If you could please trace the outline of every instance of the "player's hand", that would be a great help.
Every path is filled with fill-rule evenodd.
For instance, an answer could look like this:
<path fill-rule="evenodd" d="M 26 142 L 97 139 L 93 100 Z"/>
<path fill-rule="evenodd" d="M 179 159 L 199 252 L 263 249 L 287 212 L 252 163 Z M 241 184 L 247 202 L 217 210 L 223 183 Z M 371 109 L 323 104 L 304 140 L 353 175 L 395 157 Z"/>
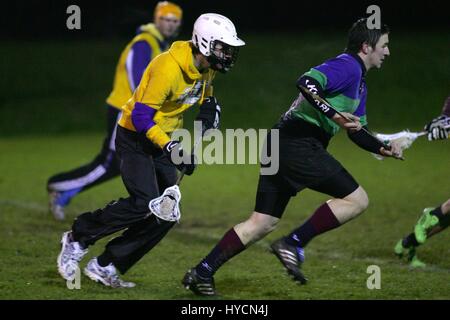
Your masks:
<path fill-rule="evenodd" d="M 403 160 L 404 160 L 403 155 L 403 150 L 400 143 L 398 141 L 392 140 L 386 148 L 381 148 L 380 151 L 381 155 L 385 156 L 386 157 L 392 157 L 396 159 Z"/>
<path fill-rule="evenodd" d="M 428 132 L 428 139 L 429 141 L 442 139 L 446 139 L 449 137 L 449 133 L 445 127 L 450 124 L 450 117 L 448 117 L 444 115 L 443 115 L 434 119 L 428 124 L 426 125 L 424 129 Z"/>
<path fill-rule="evenodd" d="M 183 150 L 180 141 L 170 141 L 164 146 L 163 151 L 164 153 L 175 167 L 179 170 L 184 172 L 187 175 L 191 175 L 196 167 L 197 160 L 194 154 L 190 155 Z"/>
<path fill-rule="evenodd" d="M 206 130 L 213 129 L 217 129 L 219 128 L 221 112 L 221 108 L 216 98 L 212 96 L 205 98 L 200 108 L 199 114 L 197 116 L 195 120 L 202 122 L 202 134 L 204 134 Z"/>
<path fill-rule="evenodd" d="M 337 113 L 332 117 L 333 121 L 337 123 L 340 127 L 347 130 L 351 132 L 355 132 L 361 130 L 362 126 L 360 122 L 360 118 L 352 114 L 344 112 L 341 112 L 342 116 Z"/>

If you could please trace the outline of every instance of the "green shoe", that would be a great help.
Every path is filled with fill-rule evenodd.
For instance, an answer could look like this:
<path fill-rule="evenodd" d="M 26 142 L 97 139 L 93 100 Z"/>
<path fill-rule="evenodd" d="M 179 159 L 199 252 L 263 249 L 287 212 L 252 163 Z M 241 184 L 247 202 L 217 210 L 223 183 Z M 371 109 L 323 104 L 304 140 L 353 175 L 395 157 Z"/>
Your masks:
<path fill-rule="evenodd" d="M 418 243 L 422 244 L 426 241 L 427 237 L 427 231 L 431 228 L 435 226 L 439 223 L 439 219 L 434 215 L 429 214 L 435 208 L 425 208 L 422 215 L 416 224 L 414 230 L 415 236 Z"/>
<path fill-rule="evenodd" d="M 403 247 L 402 243 L 403 241 L 403 239 L 400 239 L 397 243 L 394 248 L 394 252 L 397 256 L 398 258 L 402 258 L 403 256 L 407 251 L 407 249 Z"/>
<path fill-rule="evenodd" d="M 412 248 L 409 248 L 407 260 L 410 262 L 410 266 L 413 268 L 423 268 L 427 265 L 426 264 L 418 259 L 415 247 L 410 247 Z"/>
<path fill-rule="evenodd" d="M 410 265 L 413 268 L 425 268 L 426 266 L 426 264 L 417 258 L 417 255 L 414 255 L 411 260 Z"/>

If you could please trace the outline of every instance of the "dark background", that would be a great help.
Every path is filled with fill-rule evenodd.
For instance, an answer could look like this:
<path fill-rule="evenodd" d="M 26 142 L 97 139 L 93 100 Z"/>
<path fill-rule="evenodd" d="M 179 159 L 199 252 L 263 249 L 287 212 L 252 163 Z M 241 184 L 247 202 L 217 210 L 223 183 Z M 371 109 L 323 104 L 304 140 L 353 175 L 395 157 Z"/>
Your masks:
<path fill-rule="evenodd" d="M 320 28 L 330 29 L 348 28 L 350 22 L 365 14 L 367 6 L 375 3 L 381 7 L 382 19 L 395 29 L 420 30 L 443 28 L 450 29 L 450 15 L 444 1 L 327 1 L 315 0 L 281 1 L 267 0 L 263 1 L 233 0 L 181 0 L 176 1 L 184 10 L 184 26 L 191 26 L 199 14 L 209 12 L 220 12 L 232 19 L 243 32 L 283 31 L 298 32 Z M 47 38 L 60 38 L 67 39 L 69 35 L 65 26 L 67 16 L 66 9 L 68 5 L 73 4 L 80 6 L 82 13 L 82 31 L 71 33 L 69 37 L 118 37 L 131 35 L 138 24 L 148 21 L 152 16 L 154 6 L 158 1 L 131 0 L 123 1 L 54 0 L 50 1 L 29 0 L 9 2 L 2 5 L 0 36 L 2 37 L 26 39 Z M 184 28 L 184 34 L 188 34 L 188 28 Z"/>
<path fill-rule="evenodd" d="M 222 128 L 270 128 L 288 108 L 298 94 L 295 84 L 296 79 L 311 67 L 342 52 L 345 47 L 347 30 L 357 18 L 367 16 L 366 9 L 371 3 L 381 6 L 381 19 L 391 27 L 390 42 L 391 55 L 385 62 L 381 70 L 370 71 L 367 78 L 369 90 L 367 106 L 370 126 L 374 129 L 396 131 L 406 128 L 417 130 L 438 114 L 450 89 L 450 64 L 449 57 L 450 41 L 449 14 L 443 2 L 373 1 L 237 1 L 175 0 L 184 9 L 184 20 L 179 40 L 190 40 L 193 22 L 201 13 L 216 12 L 228 16 L 235 23 L 240 37 L 246 41 L 246 46 L 241 49 L 236 67 L 227 76 L 217 75 L 214 85 L 216 96 L 223 107 Z M 0 130 L 1 136 L 32 135 L 56 135 L 71 133 L 103 132 L 105 128 L 105 100 L 111 91 L 115 68 L 121 52 L 134 35 L 138 25 L 152 21 L 155 1 L 42 1 L 33 0 L 2 3 L 0 25 Z M 66 29 L 67 8 L 71 3 L 81 7 L 81 30 Z M 190 128 L 196 107 L 185 114 L 185 126 Z"/>

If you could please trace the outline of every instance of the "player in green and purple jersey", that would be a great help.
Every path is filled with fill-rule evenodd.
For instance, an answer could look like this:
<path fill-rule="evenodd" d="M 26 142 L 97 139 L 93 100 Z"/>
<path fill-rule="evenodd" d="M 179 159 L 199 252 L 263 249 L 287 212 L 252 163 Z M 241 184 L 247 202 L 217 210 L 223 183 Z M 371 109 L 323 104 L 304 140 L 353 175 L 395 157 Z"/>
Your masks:
<path fill-rule="evenodd" d="M 304 248 L 315 236 L 340 226 L 362 213 L 368 207 L 368 196 L 364 190 L 349 173 L 326 149 L 330 140 L 340 128 L 346 129 L 349 138 L 360 147 L 370 152 L 397 158 L 401 156 L 398 146 L 394 144 L 389 148 L 361 127 L 367 125 L 366 112 L 366 102 L 367 90 L 365 78 L 368 69 L 380 68 L 385 58 L 389 55 L 388 42 L 388 27 L 384 25 L 379 29 L 368 29 L 367 19 L 360 19 L 350 29 L 346 52 L 313 68 L 301 76 L 297 82 L 297 86 L 328 100 L 333 108 L 313 99 L 308 92 L 301 92 L 289 110 L 273 128 L 279 130 L 279 171 L 273 175 L 260 175 L 257 191 L 255 208 L 249 219 L 231 228 L 213 249 L 198 265 L 187 272 L 182 282 L 185 287 L 200 295 L 215 295 L 215 288 L 213 275 L 224 263 L 275 229 L 290 199 L 303 189 L 308 188 L 331 196 L 332 198 L 320 206 L 305 223 L 288 235 L 274 242 L 271 246 L 272 250 L 295 281 L 305 283 L 306 279 L 299 269 L 304 260 Z M 272 141 L 268 137 L 267 144 Z"/>

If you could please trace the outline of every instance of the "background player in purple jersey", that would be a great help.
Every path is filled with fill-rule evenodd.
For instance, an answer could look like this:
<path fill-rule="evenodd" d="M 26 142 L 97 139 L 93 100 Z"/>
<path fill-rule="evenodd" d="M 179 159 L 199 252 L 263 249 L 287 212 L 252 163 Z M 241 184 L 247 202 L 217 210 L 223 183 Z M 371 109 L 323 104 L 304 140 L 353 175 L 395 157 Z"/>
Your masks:
<path fill-rule="evenodd" d="M 311 69 L 300 77 L 296 84 L 323 98 L 327 98 L 334 109 L 327 107 L 307 94 L 300 93 L 289 110 L 273 128 L 279 129 L 279 171 L 274 175 L 260 175 L 257 191 L 255 208 L 248 220 L 238 224 L 229 230 L 207 256 L 186 273 L 182 282 L 185 287 L 200 295 L 212 295 L 216 294 L 213 275 L 227 261 L 275 229 L 290 199 L 306 187 L 333 197 L 324 203 L 298 228 L 288 235 L 274 242 L 271 246 L 272 251 L 295 281 L 306 284 L 306 279 L 300 270 L 300 266 L 304 261 L 304 247 L 316 236 L 338 227 L 354 218 L 364 211 L 368 205 L 368 196 L 364 190 L 349 173 L 326 149 L 330 140 L 340 128 L 346 129 L 350 139 L 360 147 L 370 152 L 396 158 L 401 156 L 399 147 L 394 143 L 389 151 L 386 146 L 367 131 L 366 104 L 367 89 L 365 81 L 366 72 L 373 68 L 380 68 L 384 60 L 390 54 L 388 46 L 388 28 L 385 24 L 379 29 L 368 29 L 366 19 L 360 19 L 350 28 L 346 52 Z"/>

